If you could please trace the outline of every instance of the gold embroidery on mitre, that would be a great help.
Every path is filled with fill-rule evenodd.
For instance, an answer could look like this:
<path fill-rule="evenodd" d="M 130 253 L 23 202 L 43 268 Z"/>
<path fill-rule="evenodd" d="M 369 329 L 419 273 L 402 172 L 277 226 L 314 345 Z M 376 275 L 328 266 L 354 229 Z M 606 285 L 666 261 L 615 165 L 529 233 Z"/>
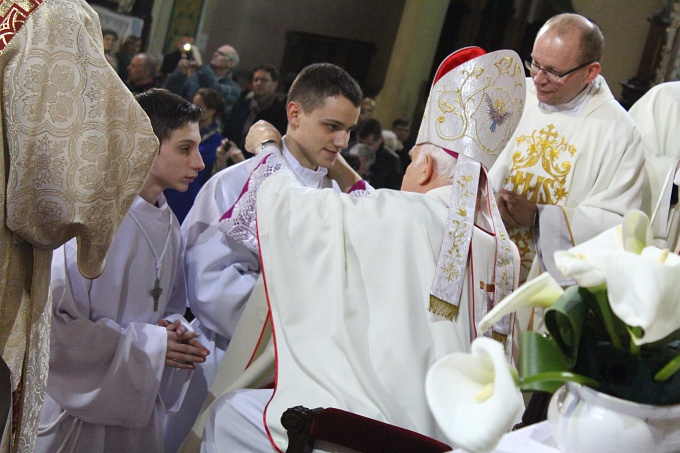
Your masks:
<path fill-rule="evenodd" d="M 538 131 L 534 131 L 529 135 L 522 135 L 517 138 L 517 146 L 521 148 L 514 152 L 512 156 L 513 165 L 509 175 L 505 180 L 505 188 L 514 192 L 535 203 L 553 205 L 565 200 L 568 194 L 566 187 L 567 178 L 572 169 L 572 163 L 568 159 L 573 157 L 577 151 L 575 146 L 567 143 L 566 138 L 558 133 L 553 123 Z M 543 171 L 542 175 L 526 170 Z"/>
<path fill-rule="evenodd" d="M 457 319 L 459 312 L 459 307 L 443 300 L 431 294 L 430 295 L 428 310 L 429 311 L 434 314 L 450 321 Z"/>
<path fill-rule="evenodd" d="M 2 52 L 16 34 L 25 23 L 31 13 L 33 13 L 44 0 L 5 1 L 0 1 L 0 52 Z"/>
<path fill-rule="evenodd" d="M 434 123 L 437 136 L 443 141 L 454 141 L 463 139 L 473 143 L 469 150 L 476 148 L 485 156 L 497 156 L 503 148 L 514 128 L 501 127 L 512 122 L 508 119 L 523 108 L 523 99 L 517 98 L 499 83 L 499 79 L 509 77 L 514 80 L 513 85 L 519 87 L 523 83 L 524 73 L 516 62 L 511 57 L 503 57 L 492 66 L 495 70 L 474 67 L 470 70 L 462 70 L 456 84 L 456 88 L 450 89 L 444 84 L 439 88 L 436 96 L 439 113 Z"/>

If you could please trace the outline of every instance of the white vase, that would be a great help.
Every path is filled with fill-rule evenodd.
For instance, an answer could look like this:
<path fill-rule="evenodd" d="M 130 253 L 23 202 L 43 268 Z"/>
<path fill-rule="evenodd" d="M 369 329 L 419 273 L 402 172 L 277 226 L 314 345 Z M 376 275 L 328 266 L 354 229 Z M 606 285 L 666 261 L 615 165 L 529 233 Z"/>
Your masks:
<path fill-rule="evenodd" d="M 569 382 L 556 391 L 551 400 L 548 410 L 548 419 L 556 446 L 564 453 L 642 453 L 675 453 L 680 452 L 680 404 L 669 406 L 655 406 L 636 403 L 611 396 L 581 385 Z"/>

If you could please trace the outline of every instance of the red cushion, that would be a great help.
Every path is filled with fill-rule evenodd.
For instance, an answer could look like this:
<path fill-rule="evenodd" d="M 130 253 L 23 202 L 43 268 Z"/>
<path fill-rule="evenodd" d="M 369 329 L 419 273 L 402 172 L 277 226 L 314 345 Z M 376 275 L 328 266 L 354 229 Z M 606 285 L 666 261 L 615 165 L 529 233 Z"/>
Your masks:
<path fill-rule="evenodd" d="M 434 453 L 450 451 L 451 447 L 434 439 L 412 431 L 335 408 L 327 408 L 316 415 L 310 431 L 311 436 L 319 440 L 323 440 L 347 447 L 359 451 L 377 453 L 384 452 L 397 453 L 401 452 L 408 453 Z"/>

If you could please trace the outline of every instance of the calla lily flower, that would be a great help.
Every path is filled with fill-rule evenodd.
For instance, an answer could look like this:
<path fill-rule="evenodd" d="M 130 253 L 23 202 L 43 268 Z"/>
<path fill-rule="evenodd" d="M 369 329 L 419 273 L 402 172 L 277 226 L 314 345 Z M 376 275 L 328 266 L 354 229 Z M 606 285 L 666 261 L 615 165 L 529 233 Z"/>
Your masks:
<path fill-rule="evenodd" d="M 623 226 L 618 226 L 604 232 L 595 238 L 567 251 L 556 252 L 555 261 L 558 268 L 562 273 L 575 279 L 579 286 L 589 288 L 606 284 L 609 304 L 613 312 L 628 326 L 643 328 L 642 337 L 632 337 L 635 344 L 640 345 L 654 342 L 662 339 L 680 328 L 680 311 L 677 304 L 676 298 L 680 291 L 680 257 L 654 246 L 647 245 L 652 239 L 648 216 L 639 211 L 632 211 L 624 217 Z"/>
<path fill-rule="evenodd" d="M 438 424 L 447 437 L 457 446 L 474 453 L 490 452 L 496 446 L 502 435 L 510 430 L 513 425 L 518 422 L 524 407 L 522 396 L 513 376 L 502 346 L 499 342 L 485 337 L 479 337 L 472 342 L 471 353 L 454 353 L 441 358 L 430 368 L 426 380 L 426 394 L 429 406 Z"/>
<path fill-rule="evenodd" d="M 544 273 L 520 287 L 504 299 L 483 317 L 479 326 L 480 331 L 484 331 L 493 325 L 506 315 L 516 311 L 521 308 L 526 307 L 535 307 L 548 308 L 565 292 L 549 273 Z"/>
<path fill-rule="evenodd" d="M 591 288 L 603 285 L 606 281 L 605 275 L 600 266 L 596 265 L 594 261 L 601 262 L 610 259 L 615 259 L 614 255 L 623 251 L 622 226 L 616 226 L 583 243 L 568 250 L 555 252 L 555 261 L 558 268 L 564 275 L 572 277 L 581 288 Z"/>
<path fill-rule="evenodd" d="M 623 246 L 626 251 L 640 254 L 645 247 L 652 244 L 653 240 L 653 232 L 649 217 L 643 211 L 634 210 L 628 212 L 624 217 L 622 225 L 622 232 Z"/>
<path fill-rule="evenodd" d="M 616 263 L 606 268 L 608 299 L 613 312 L 628 325 L 641 327 L 644 332 L 642 337 L 633 337 L 635 344 L 640 345 L 661 340 L 680 328 L 680 314 L 677 297 L 680 292 L 680 257 L 665 250 L 651 246 L 645 248 L 641 255 L 627 254 Z"/>

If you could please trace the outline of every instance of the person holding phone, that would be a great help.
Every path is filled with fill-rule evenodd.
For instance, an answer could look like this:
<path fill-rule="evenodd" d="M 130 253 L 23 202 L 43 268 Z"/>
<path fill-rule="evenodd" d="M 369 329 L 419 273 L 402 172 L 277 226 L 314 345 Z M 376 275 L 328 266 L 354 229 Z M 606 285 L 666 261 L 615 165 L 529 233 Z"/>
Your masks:
<path fill-rule="evenodd" d="M 164 87 L 172 92 L 181 96 L 192 102 L 196 93 L 201 88 L 212 88 L 219 92 L 225 104 L 224 114 L 217 120 L 222 127 L 230 115 L 233 107 L 238 99 L 241 92 L 240 85 L 233 79 L 233 70 L 238 65 L 239 57 L 237 52 L 232 46 L 225 44 L 217 48 L 208 63 L 203 63 L 200 53 L 195 45 L 191 46 L 191 59 L 188 58 L 188 52 L 181 57 L 176 68 L 167 78 Z"/>

